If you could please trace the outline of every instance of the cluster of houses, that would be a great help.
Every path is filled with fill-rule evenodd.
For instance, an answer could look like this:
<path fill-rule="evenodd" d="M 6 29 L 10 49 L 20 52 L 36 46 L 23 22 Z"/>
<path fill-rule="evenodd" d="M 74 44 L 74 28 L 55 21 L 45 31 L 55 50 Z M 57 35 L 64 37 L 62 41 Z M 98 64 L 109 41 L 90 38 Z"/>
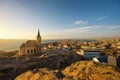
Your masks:
<path fill-rule="evenodd" d="M 35 40 L 28 40 L 20 46 L 19 55 L 26 55 L 37 54 L 41 53 L 41 50 L 55 49 L 59 49 L 67 51 L 76 51 L 76 53 L 85 57 L 96 62 L 104 62 L 109 64 L 112 65 L 116 66 L 120 68 L 120 58 L 119 56 L 115 57 L 117 56 L 112 56 L 105 54 L 107 55 L 101 56 L 100 57 L 100 53 L 99 50 L 102 49 L 111 48 L 115 48 L 120 49 L 120 40 L 118 39 L 119 40 L 105 41 L 106 40 L 100 41 L 83 41 L 67 40 L 59 41 L 43 44 L 41 44 L 41 36 L 39 31 L 38 29 L 38 33 L 37 36 Z M 85 52 L 83 51 L 87 49 L 91 49 L 96 50 L 98 51 L 89 52 Z"/>
<path fill-rule="evenodd" d="M 87 50 L 99 50 L 97 51 L 102 50 L 103 50 L 107 48 L 115 48 L 120 49 L 120 40 L 119 39 L 116 41 L 110 41 L 112 42 L 108 41 L 103 41 L 105 40 L 101 41 L 96 41 L 98 40 L 94 41 L 90 40 L 92 41 L 88 40 L 90 41 L 83 41 L 77 40 L 79 41 L 75 40 L 64 40 L 53 42 L 46 44 L 46 46 L 44 46 L 44 49 L 56 49 L 67 48 L 69 43 L 70 47 L 71 45 L 73 49 L 77 47 L 75 46 L 80 46 L 82 49 Z"/>

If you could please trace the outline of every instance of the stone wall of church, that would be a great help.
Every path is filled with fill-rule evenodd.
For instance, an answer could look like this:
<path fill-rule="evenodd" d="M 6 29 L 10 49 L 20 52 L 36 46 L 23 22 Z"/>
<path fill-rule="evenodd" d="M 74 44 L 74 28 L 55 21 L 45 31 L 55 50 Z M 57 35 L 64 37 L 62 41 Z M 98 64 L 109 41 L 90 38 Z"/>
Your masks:
<path fill-rule="evenodd" d="M 25 50 L 25 55 L 28 55 L 37 53 L 37 48 L 35 47 L 26 47 Z"/>

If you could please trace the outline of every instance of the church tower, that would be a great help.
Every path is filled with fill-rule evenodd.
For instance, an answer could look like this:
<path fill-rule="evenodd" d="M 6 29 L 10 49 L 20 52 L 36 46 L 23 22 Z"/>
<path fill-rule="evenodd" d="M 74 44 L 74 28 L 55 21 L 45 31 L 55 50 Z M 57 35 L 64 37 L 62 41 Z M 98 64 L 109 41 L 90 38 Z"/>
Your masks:
<path fill-rule="evenodd" d="M 38 44 L 41 44 L 41 38 L 39 30 L 38 29 L 37 40 Z"/>

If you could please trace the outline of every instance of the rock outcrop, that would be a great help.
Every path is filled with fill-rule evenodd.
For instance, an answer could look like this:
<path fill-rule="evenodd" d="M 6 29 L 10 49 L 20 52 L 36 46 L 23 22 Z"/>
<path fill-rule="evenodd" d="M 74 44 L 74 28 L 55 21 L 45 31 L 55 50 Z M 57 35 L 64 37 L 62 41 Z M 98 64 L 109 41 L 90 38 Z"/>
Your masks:
<path fill-rule="evenodd" d="M 104 63 L 94 63 L 90 61 L 77 61 L 79 62 L 75 62 L 69 66 L 62 70 L 61 71 L 57 70 L 50 70 L 46 68 L 40 68 L 36 71 L 32 70 L 26 72 L 18 76 L 15 80 L 118 80 L 120 79 L 120 75 L 119 77 L 120 74 L 117 70 L 116 72 L 116 68 L 108 65 Z"/>
<path fill-rule="evenodd" d="M 76 80 L 119 80 L 120 78 L 119 74 L 120 75 L 119 71 L 118 73 L 115 68 L 104 63 L 94 63 L 90 61 L 81 61 L 79 62 L 73 63 L 72 65 L 66 68 L 62 71 L 65 76 L 66 76 L 65 79 L 66 80 L 71 80 L 69 79 Z"/>

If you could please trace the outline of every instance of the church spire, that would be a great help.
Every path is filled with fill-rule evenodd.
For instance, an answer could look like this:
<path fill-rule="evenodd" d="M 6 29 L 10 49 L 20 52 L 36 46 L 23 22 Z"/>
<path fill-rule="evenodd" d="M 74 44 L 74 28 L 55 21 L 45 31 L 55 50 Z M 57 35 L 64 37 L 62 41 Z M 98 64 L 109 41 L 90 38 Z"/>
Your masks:
<path fill-rule="evenodd" d="M 37 37 L 40 37 L 40 33 L 38 28 L 38 33 Z"/>
<path fill-rule="evenodd" d="M 41 38 L 40 33 L 38 28 L 37 40 L 37 41 L 40 45 L 41 41 Z"/>

